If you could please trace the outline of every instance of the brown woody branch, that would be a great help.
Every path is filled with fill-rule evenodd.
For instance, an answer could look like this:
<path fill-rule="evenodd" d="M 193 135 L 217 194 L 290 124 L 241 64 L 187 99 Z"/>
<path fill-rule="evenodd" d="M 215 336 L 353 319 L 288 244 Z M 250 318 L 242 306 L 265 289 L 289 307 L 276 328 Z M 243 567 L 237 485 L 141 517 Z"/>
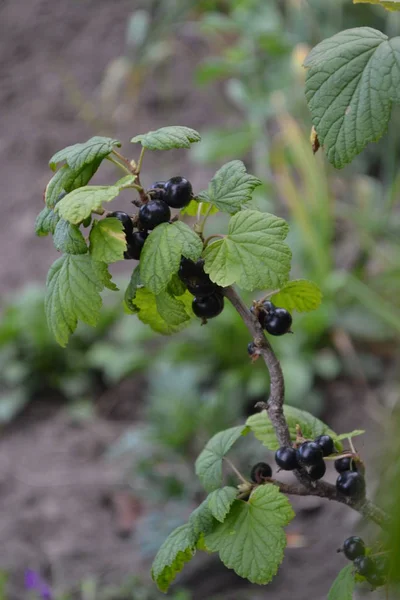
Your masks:
<path fill-rule="evenodd" d="M 268 400 L 263 406 L 267 411 L 279 442 L 281 446 L 291 446 L 292 444 L 288 427 L 283 411 L 284 396 L 285 390 L 283 373 L 279 362 L 256 316 L 251 313 L 240 297 L 232 287 L 227 287 L 225 291 L 225 295 L 240 315 L 253 339 L 258 352 L 263 359 L 269 371 L 270 377 L 270 394 Z M 334 485 L 321 481 L 312 481 L 304 469 L 294 471 L 298 484 L 285 484 L 277 481 L 273 482 L 279 486 L 282 492 L 289 494 L 308 496 L 318 496 L 326 499 L 340 502 L 359 512 L 362 516 L 371 520 L 383 528 L 390 526 L 390 520 L 387 514 L 367 499 L 357 500 L 346 497 L 339 493 Z"/>

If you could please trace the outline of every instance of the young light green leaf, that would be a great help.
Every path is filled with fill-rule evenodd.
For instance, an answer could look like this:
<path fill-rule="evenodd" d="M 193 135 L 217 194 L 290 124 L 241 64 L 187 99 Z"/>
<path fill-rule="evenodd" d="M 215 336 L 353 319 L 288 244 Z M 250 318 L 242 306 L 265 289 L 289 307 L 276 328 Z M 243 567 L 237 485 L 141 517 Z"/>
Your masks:
<path fill-rule="evenodd" d="M 195 261 L 200 256 L 202 249 L 202 243 L 200 238 L 190 227 L 179 221 L 172 224 L 164 223 L 156 227 L 146 240 L 141 255 L 141 275 L 144 285 L 155 294 L 158 294 L 165 290 L 171 280 L 173 274 L 177 273 L 182 255 Z"/>
<path fill-rule="evenodd" d="M 194 555 L 196 550 L 196 536 L 192 528 L 188 523 L 179 527 L 172 532 L 164 542 L 157 553 L 152 565 L 151 574 L 154 581 L 162 592 L 167 592 L 169 586 L 183 567 L 185 563 L 189 562 Z"/>
<path fill-rule="evenodd" d="M 237 496 L 238 492 L 237 488 L 226 486 L 215 490 L 209 494 L 208 499 L 208 506 L 211 513 L 219 522 L 224 522 L 226 516 L 229 512 L 231 507 Z"/>
<path fill-rule="evenodd" d="M 108 266 L 105 262 L 97 261 L 92 259 L 92 264 L 93 268 L 96 273 L 97 277 L 104 287 L 113 291 L 118 291 L 119 289 L 116 284 L 112 281 L 112 277 L 108 270 Z"/>
<path fill-rule="evenodd" d="M 55 229 L 58 222 L 60 218 L 54 211 L 47 207 L 44 207 L 38 215 L 35 222 L 35 231 L 36 235 L 41 236 L 47 236 L 49 233 L 54 234 Z"/>
<path fill-rule="evenodd" d="M 328 600 L 352 600 L 355 587 L 355 581 L 354 568 L 353 564 L 349 564 L 340 571 L 337 577 L 331 587 L 328 596 Z"/>
<path fill-rule="evenodd" d="M 132 302 L 138 312 L 138 318 L 144 323 L 149 325 L 155 331 L 162 334 L 167 335 L 178 332 L 188 325 L 190 321 L 190 316 L 187 311 L 184 299 L 185 295 L 190 296 L 188 292 L 183 296 L 176 299 L 164 292 L 164 301 L 167 295 L 169 306 L 174 305 L 174 309 L 170 316 L 165 310 L 162 317 L 158 310 L 160 304 L 157 300 L 157 296 L 146 288 L 137 288 L 135 298 Z"/>
<path fill-rule="evenodd" d="M 288 225 L 284 220 L 273 215 L 251 210 L 245 210 L 236 214 L 230 219 L 228 235 L 221 239 L 208 245 L 202 254 L 205 260 L 205 270 L 213 281 L 224 287 L 236 283 L 245 290 L 281 288 L 287 281 L 291 264 L 291 250 L 284 241 L 288 232 Z"/>
<path fill-rule="evenodd" d="M 284 308 L 290 311 L 295 310 L 299 312 L 308 312 L 317 309 L 321 302 L 322 298 L 322 293 L 318 286 L 314 282 L 306 280 L 300 279 L 288 282 L 285 286 L 276 293 L 270 299 L 276 306 Z"/>
<path fill-rule="evenodd" d="M 98 221 L 94 221 L 89 235 L 90 245 L 90 252 L 94 260 L 102 261 L 108 264 L 122 260 L 127 247 L 126 238 L 123 228 L 123 223 L 118 219 L 113 217 L 109 217 Z"/>
<path fill-rule="evenodd" d="M 58 251 L 70 254 L 85 254 L 88 250 L 88 248 L 84 238 L 81 232 L 77 226 L 71 224 L 63 219 L 60 219 L 55 229 L 54 236 L 54 244 Z"/>
<path fill-rule="evenodd" d="M 291 406 L 283 405 L 284 412 L 289 428 L 292 441 L 296 441 L 296 425 L 299 425 L 305 438 L 310 439 L 314 439 L 323 434 L 330 435 L 333 439 L 338 450 L 342 450 L 342 445 L 338 439 L 338 436 L 324 423 L 306 411 L 303 411 Z M 273 427 L 266 410 L 265 410 L 250 416 L 247 420 L 246 424 L 251 430 L 259 441 L 270 450 L 277 450 L 280 446 Z"/>
<path fill-rule="evenodd" d="M 53 208 L 61 198 L 59 197 L 63 194 L 68 193 L 80 187 L 86 186 L 97 170 L 102 160 L 96 160 L 88 165 L 83 165 L 80 169 L 74 170 L 67 165 L 65 165 L 58 170 L 54 175 L 47 186 L 45 192 L 45 200 L 46 204 L 49 208 Z"/>
<path fill-rule="evenodd" d="M 156 307 L 161 318 L 169 325 L 175 327 L 184 324 L 191 319 L 186 311 L 184 303 L 180 299 L 176 298 L 165 291 L 164 291 L 156 296 Z"/>
<path fill-rule="evenodd" d="M 200 141 L 201 138 L 198 132 L 190 128 L 182 126 L 167 126 L 159 129 L 155 131 L 151 131 L 145 134 L 138 135 L 131 139 L 131 143 L 141 143 L 143 147 L 152 150 L 169 150 L 175 148 L 189 148 L 191 143 Z"/>
<path fill-rule="evenodd" d="M 208 493 L 220 488 L 222 482 L 222 459 L 238 439 L 248 431 L 246 426 L 240 425 L 220 432 L 213 436 L 208 442 L 203 450 L 198 457 L 195 464 L 196 473 Z"/>
<path fill-rule="evenodd" d="M 138 309 L 134 303 L 136 297 L 137 289 L 142 286 L 140 275 L 140 264 L 134 270 L 127 288 L 125 292 L 124 300 L 126 305 L 130 312 L 134 313 L 138 312 Z"/>
<path fill-rule="evenodd" d="M 73 255 L 67 253 L 54 262 L 49 271 L 47 279 L 47 290 L 45 300 L 45 309 L 48 325 L 60 345 L 65 346 L 71 333 L 76 329 L 78 319 L 90 325 L 95 326 L 98 320 L 102 303 L 100 292 L 104 286 L 103 282 L 99 279 L 98 273 L 89 255 L 85 254 Z"/>
<path fill-rule="evenodd" d="M 259 179 L 247 173 L 246 168 L 242 161 L 238 160 L 234 160 L 226 164 L 219 169 L 212 179 L 206 192 L 201 192 L 198 196 L 199 200 L 215 205 L 222 211 L 230 213 L 235 213 L 251 200 L 253 190 L 262 183 Z"/>
<path fill-rule="evenodd" d="M 100 212 L 104 209 L 102 206 L 103 202 L 110 202 L 118 195 L 120 191 L 118 187 L 114 186 L 86 186 L 74 190 L 65 196 L 56 204 L 55 209 L 61 217 L 73 224 L 79 224 L 93 212 Z"/>
<path fill-rule="evenodd" d="M 129 188 L 134 183 L 137 178 L 137 176 L 132 174 L 131 175 L 127 175 L 123 177 L 118 180 L 113 185 L 117 187 L 121 190 L 127 188 Z"/>
<path fill-rule="evenodd" d="M 314 48 L 308 56 L 304 64 L 308 70 L 306 80 L 306 97 L 318 138 L 326 153 L 329 161 L 337 168 L 342 168 L 364 149 L 369 142 L 378 140 L 387 129 L 392 103 L 400 103 L 400 36 L 390 39 L 384 34 L 367 26 L 343 31 L 323 41 Z"/>
<path fill-rule="evenodd" d="M 219 523 L 212 531 L 204 536 L 205 545 L 211 551 L 218 551 L 221 560 L 228 568 L 232 569 L 240 576 L 246 578 L 252 583 L 263 584 L 269 583 L 275 575 L 282 560 L 286 543 L 286 535 L 283 528 L 288 525 L 295 515 L 287 498 L 273 485 L 264 485 L 256 487 L 247 502 L 236 500 L 233 504 L 229 513 L 223 523 Z"/>
<path fill-rule="evenodd" d="M 208 212 L 210 216 L 211 215 L 215 214 L 220 210 L 215 206 L 213 206 L 207 202 L 199 199 L 192 199 L 189 204 L 180 211 L 182 215 L 193 216 L 197 216 L 200 205 L 201 203 L 200 214 L 201 216 L 205 216 Z"/>
<path fill-rule="evenodd" d="M 348 433 L 341 434 L 336 436 L 336 440 L 341 441 L 341 440 L 350 439 L 354 437 L 359 436 L 365 434 L 365 430 L 353 430 L 352 432 Z"/>
<path fill-rule="evenodd" d="M 77 171 L 85 165 L 88 165 L 96 161 L 100 161 L 110 154 L 115 146 L 120 147 L 121 143 L 118 140 L 106 137 L 96 136 L 91 138 L 86 142 L 69 146 L 57 152 L 50 160 L 49 165 L 52 170 L 56 169 L 57 164 L 65 160 L 68 165 L 73 171 Z"/>

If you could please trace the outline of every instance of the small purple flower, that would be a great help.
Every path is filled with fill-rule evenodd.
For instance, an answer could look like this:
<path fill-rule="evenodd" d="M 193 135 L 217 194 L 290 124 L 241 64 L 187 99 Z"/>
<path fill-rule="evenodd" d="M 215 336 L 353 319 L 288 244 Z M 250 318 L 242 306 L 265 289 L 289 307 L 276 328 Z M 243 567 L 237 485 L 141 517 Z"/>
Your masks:
<path fill-rule="evenodd" d="M 29 569 L 25 573 L 25 588 L 28 590 L 37 592 L 42 600 L 54 600 L 50 587 L 48 585 L 40 575 L 39 573 L 33 570 Z"/>

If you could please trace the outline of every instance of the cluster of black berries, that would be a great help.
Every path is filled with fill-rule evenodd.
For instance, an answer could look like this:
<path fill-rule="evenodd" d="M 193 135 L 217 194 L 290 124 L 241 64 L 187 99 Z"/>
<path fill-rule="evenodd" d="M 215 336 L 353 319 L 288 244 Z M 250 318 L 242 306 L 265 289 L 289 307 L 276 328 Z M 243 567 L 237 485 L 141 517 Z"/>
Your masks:
<path fill-rule="evenodd" d="M 224 307 L 224 299 L 221 288 L 211 280 L 204 270 L 204 261 L 201 259 L 195 262 L 182 256 L 178 275 L 181 280 L 186 286 L 188 290 L 194 297 L 192 305 L 193 311 L 196 316 L 204 320 L 215 317 L 221 313 Z"/>
<path fill-rule="evenodd" d="M 258 462 L 260 463 L 255 464 L 251 470 L 250 477 L 254 483 L 261 484 L 272 477 L 272 471 L 271 467 L 268 463 L 262 462 Z"/>
<path fill-rule="evenodd" d="M 309 476 L 313 480 L 321 479 L 325 475 L 326 467 L 324 457 L 334 453 L 334 443 L 332 438 L 327 435 L 322 435 L 317 437 L 314 441 L 306 441 L 299 445 L 297 449 L 288 446 L 279 448 L 275 455 L 276 462 L 281 469 L 286 470 L 292 470 L 301 468 L 305 468 Z"/>
<path fill-rule="evenodd" d="M 286 309 L 275 307 L 273 303 L 269 301 L 265 301 L 260 308 L 260 306 L 253 306 L 251 310 L 257 317 L 262 327 L 271 335 L 279 336 L 288 333 L 292 324 L 292 316 Z"/>
<path fill-rule="evenodd" d="M 124 255 L 124 259 L 132 259 L 139 260 L 142 249 L 150 231 L 162 223 L 170 221 L 171 217 L 170 207 L 175 208 L 182 208 L 188 205 L 192 197 L 192 187 L 190 182 L 186 179 L 182 177 L 174 177 L 165 182 L 157 182 L 153 184 L 148 193 L 151 199 L 140 208 L 138 216 L 137 231 L 134 231 L 133 223 L 131 217 L 125 212 L 117 211 L 109 214 L 108 216 L 118 218 L 123 224 L 125 234 L 127 243 L 127 249 Z"/>
<path fill-rule="evenodd" d="M 336 487 L 339 492 L 346 496 L 357 498 L 362 497 L 365 493 L 365 480 L 362 474 L 358 472 L 357 464 L 352 456 L 347 456 L 336 459 L 334 465 L 336 470 L 339 474 L 336 483 Z"/>
<path fill-rule="evenodd" d="M 342 548 L 337 552 L 343 552 L 344 554 L 349 560 L 354 562 L 354 566 L 357 573 L 365 577 L 367 580 L 374 588 L 382 586 L 386 583 L 389 571 L 389 561 L 387 555 L 385 554 L 374 556 L 366 556 L 366 547 L 364 542 L 359 536 L 353 536 L 346 539 Z"/>

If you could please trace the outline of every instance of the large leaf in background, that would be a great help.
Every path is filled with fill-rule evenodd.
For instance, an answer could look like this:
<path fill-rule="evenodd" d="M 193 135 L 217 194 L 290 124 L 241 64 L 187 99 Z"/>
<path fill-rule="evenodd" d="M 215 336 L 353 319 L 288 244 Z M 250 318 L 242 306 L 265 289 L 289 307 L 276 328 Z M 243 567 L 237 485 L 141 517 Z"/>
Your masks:
<path fill-rule="evenodd" d="M 111 153 L 114 146 L 122 146 L 118 140 L 106 137 L 94 136 L 86 142 L 69 146 L 59 151 L 50 159 L 49 164 L 54 171 L 57 164 L 65 160 L 69 167 L 74 171 L 78 171 L 87 165 L 100 161 Z"/>
<path fill-rule="evenodd" d="M 224 287 L 236 283 L 245 290 L 264 289 L 280 289 L 287 281 L 291 265 L 291 250 L 284 241 L 288 232 L 288 225 L 284 220 L 273 215 L 252 210 L 244 210 L 230 218 L 228 235 L 208 245 L 202 254 L 205 260 L 205 270 L 213 281 Z"/>
<path fill-rule="evenodd" d="M 198 132 L 190 128 L 182 126 L 168 126 L 147 133 L 138 135 L 131 139 L 131 143 L 141 143 L 142 146 L 150 150 L 169 150 L 175 148 L 189 148 L 191 143 L 200 141 L 201 138 Z"/>
<path fill-rule="evenodd" d="M 355 572 L 353 564 L 349 564 L 341 570 L 331 587 L 328 596 L 328 600 L 352 600 L 355 587 L 355 577 L 354 572 Z"/>
<path fill-rule="evenodd" d="M 365 3 L 378 5 L 390 11 L 399 11 L 400 9 L 400 2 L 399 2 L 395 0 L 353 0 L 354 5 L 355 4 L 360 3 Z"/>
<path fill-rule="evenodd" d="M 289 311 L 295 310 L 299 312 L 306 312 L 316 310 L 322 301 L 322 293 L 318 286 L 311 281 L 305 280 L 294 280 L 289 282 L 275 294 L 271 296 L 270 300 L 279 307 L 285 308 Z"/>
<path fill-rule="evenodd" d="M 306 87 L 306 97 L 316 131 L 329 160 L 337 168 L 342 168 L 364 149 L 369 142 L 378 140 L 386 130 L 390 116 L 392 103 L 400 103 L 400 36 L 390 39 L 379 31 L 366 27 L 362 27 L 343 31 L 317 45 L 308 56 L 305 62 L 307 68 Z"/>
<path fill-rule="evenodd" d="M 218 523 L 210 533 L 206 533 L 204 538 L 205 546 L 209 551 L 217 551 L 222 561 L 227 567 L 232 569 L 240 576 L 246 578 L 252 583 L 263 584 L 269 583 L 276 573 L 282 560 L 287 541 L 284 526 L 288 525 L 294 516 L 294 512 L 287 498 L 273 485 L 262 485 L 255 489 L 247 502 L 240 500 L 234 502 L 228 515 L 223 523 Z"/>

